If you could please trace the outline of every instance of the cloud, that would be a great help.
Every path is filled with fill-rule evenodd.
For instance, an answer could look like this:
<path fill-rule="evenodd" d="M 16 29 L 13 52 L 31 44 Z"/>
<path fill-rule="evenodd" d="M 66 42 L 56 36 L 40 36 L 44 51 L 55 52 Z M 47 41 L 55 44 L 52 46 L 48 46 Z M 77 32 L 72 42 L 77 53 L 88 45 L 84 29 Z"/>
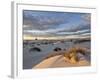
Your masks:
<path fill-rule="evenodd" d="M 26 26 L 27 24 L 27 28 L 25 26 L 24 29 L 32 29 L 33 28 L 34 29 L 38 29 L 42 30 L 52 28 L 52 27 L 55 28 L 54 26 L 57 26 L 64 23 L 67 23 L 67 17 L 68 17 L 70 16 L 65 16 L 64 18 L 65 13 L 60 14 L 62 13 L 51 12 L 47 12 L 35 11 L 24 11 L 23 14 L 23 25 L 25 25 Z"/>
<path fill-rule="evenodd" d="M 69 13 L 65 12 L 67 13 L 61 12 L 54 12 L 38 11 L 29 11 L 25 10 L 23 13 L 23 34 L 27 35 L 38 36 L 72 36 L 70 35 L 77 36 L 86 36 L 90 34 L 90 21 L 91 17 L 89 13 Z"/>
<path fill-rule="evenodd" d="M 78 35 L 86 33 L 90 33 L 90 30 L 86 29 L 87 30 L 81 30 L 74 32 L 61 32 L 56 34 L 59 34 L 66 35 L 64 34 L 69 35 L 73 35 L 71 34 L 76 35 L 77 34 Z"/>
<path fill-rule="evenodd" d="M 40 36 L 45 37 L 52 37 L 56 36 L 54 37 L 63 36 L 63 37 L 70 36 L 81 36 L 79 37 L 84 36 L 85 37 L 86 36 L 90 36 L 90 30 L 86 30 L 88 29 L 84 30 L 81 30 L 80 32 L 80 30 L 76 32 L 60 32 L 60 33 L 58 32 L 48 33 L 52 31 L 45 31 L 47 30 L 42 31 L 38 30 L 24 30 L 24 34 L 26 34 L 36 37 L 34 36 L 38 36 L 42 37 Z"/>

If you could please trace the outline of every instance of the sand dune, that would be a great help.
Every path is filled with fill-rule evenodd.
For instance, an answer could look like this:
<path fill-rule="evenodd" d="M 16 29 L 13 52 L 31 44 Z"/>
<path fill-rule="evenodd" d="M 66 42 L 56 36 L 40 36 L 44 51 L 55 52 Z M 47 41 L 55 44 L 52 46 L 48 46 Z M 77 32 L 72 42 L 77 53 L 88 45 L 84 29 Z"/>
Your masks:
<path fill-rule="evenodd" d="M 64 56 L 60 55 L 59 55 L 52 57 L 44 60 L 32 68 L 50 68 L 63 67 L 73 67 L 77 66 L 75 67 L 79 66 L 77 67 L 82 66 L 89 66 L 90 65 L 89 61 L 85 60 L 86 59 L 82 60 L 81 60 L 76 63 L 71 63 L 70 61 L 66 60 Z"/>
<path fill-rule="evenodd" d="M 80 42 L 78 43 L 74 41 L 66 40 L 62 41 L 64 40 L 53 40 L 55 41 L 51 40 L 30 40 L 28 41 L 24 41 L 23 46 L 23 69 L 41 68 L 56 67 L 63 67 L 72 66 L 76 66 L 80 65 L 79 66 L 83 65 L 87 63 L 91 63 L 91 53 L 90 49 L 91 49 L 90 45 L 91 43 L 90 41 Z M 66 61 L 66 59 L 65 59 L 63 54 L 65 54 L 69 53 L 69 54 L 73 52 L 76 53 L 81 53 L 82 51 L 84 54 L 83 48 L 89 49 L 88 50 L 90 51 L 85 51 L 85 52 L 85 56 L 86 60 L 83 60 L 76 63 L 77 62 L 72 62 L 75 64 L 70 63 L 70 61 Z M 77 52 L 80 51 L 80 50 L 78 49 L 77 51 L 77 46 L 79 48 L 81 48 L 83 49 L 81 51 L 81 52 Z M 83 57 L 81 58 L 80 59 L 81 55 L 79 54 L 78 56 L 79 60 L 84 58 Z M 60 50 L 58 49 L 58 51 L 54 49 L 56 49 L 57 48 L 61 48 Z M 62 56 L 58 58 L 57 56 Z M 38 50 L 36 49 L 37 47 L 38 49 Z M 72 57 L 71 61 L 73 59 Z M 76 49 L 71 49 L 74 48 Z M 70 59 L 69 55 L 68 56 Z M 60 51 L 61 49 L 61 53 Z M 65 56 L 67 56 L 66 54 Z M 87 60 L 89 61 L 86 61 Z M 38 66 L 40 67 L 37 67 Z"/>

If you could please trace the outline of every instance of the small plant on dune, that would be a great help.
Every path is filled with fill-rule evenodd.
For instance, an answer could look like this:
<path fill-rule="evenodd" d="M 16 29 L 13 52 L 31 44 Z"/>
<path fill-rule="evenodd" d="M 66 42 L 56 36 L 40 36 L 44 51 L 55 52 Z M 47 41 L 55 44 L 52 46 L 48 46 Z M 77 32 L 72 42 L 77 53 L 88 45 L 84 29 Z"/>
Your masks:
<path fill-rule="evenodd" d="M 71 52 L 76 53 L 80 53 L 84 55 L 85 55 L 86 51 L 87 51 L 86 48 L 76 47 L 72 47 L 74 48 L 70 48 L 68 51 L 68 53 L 73 53 Z"/>
<path fill-rule="evenodd" d="M 68 53 L 66 54 L 65 52 L 64 56 L 66 59 L 64 60 L 68 59 L 66 60 L 69 61 L 71 63 L 77 63 L 79 60 L 77 56 L 76 52 L 70 52 L 72 53 Z"/>
<path fill-rule="evenodd" d="M 61 51 L 61 48 L 57 47 L 53 50 L 56 51 Z"/>
<path fill-rule="evenodd" d="M 32 51 L 41 52 L 42 50 L 41 49 L 37 47 L 34 47 L 29 50 Z"/>
<path fill-rule="evenodd" d="M 68 59 L 67 60 L 69 59 L 69 62 L 73 63 L 77 63 L 79 60 L 77 53 L 81 53 L 83 55 L 87 54 L 86 53 L 86 49 L 84 48 L 76 47 L 72 47 L 74 48 L 70 48 L 67 53 L 64 53 L 64 57 Z"/>

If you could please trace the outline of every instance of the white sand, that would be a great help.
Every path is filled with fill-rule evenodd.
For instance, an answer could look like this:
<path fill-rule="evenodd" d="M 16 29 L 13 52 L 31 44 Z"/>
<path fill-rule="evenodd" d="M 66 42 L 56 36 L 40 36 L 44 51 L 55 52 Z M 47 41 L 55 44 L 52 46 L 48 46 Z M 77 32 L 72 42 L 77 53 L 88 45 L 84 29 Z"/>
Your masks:
<path fill-rule="evenodd" d="M 49 58 L 45 60 L 44 60 L 32 68 L 50 68 L 63 67 L 72 67 L 79 66 L 77 67 L 82 66 L 89 66 L 91 64 L 86 60 L 82 60 L 78 62 L 73 64 L 74 63 L 70 63 L 70 61 L 66 61 L 64 57 L 61 55 L 57 55 L 59 56 L 56 56 Z"/>

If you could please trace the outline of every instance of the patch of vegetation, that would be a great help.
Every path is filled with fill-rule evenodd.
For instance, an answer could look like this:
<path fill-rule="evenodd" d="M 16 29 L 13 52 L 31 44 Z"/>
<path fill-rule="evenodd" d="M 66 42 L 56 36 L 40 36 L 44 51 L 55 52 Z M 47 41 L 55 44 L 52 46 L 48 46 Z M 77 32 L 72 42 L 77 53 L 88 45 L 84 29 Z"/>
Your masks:
<path fill-rule="evenodd" d="M 53 50 L 56 51 L 61 51 L 62 49 L 58 47 L 57 47 Z"/>
<path fill-rule="evenodd" d="M 68 53 L 64 53 L 64 57 L 70 60 L 71 63 L 75 63 L 79 61 L 78 54 L 79 53 L 80 53 L 85 56 L 85 55 L 87 51 L 87 49 L 86 48 L 74 47 L 72 48 L 71 48 L 66 52 Z"/>
<path fill-rule="evenodd" d="M 30 51 L 34 51 L 41 52 L 42 50 L 41 49 L 37 47 L 34 47 L 30 49 Z"/>

